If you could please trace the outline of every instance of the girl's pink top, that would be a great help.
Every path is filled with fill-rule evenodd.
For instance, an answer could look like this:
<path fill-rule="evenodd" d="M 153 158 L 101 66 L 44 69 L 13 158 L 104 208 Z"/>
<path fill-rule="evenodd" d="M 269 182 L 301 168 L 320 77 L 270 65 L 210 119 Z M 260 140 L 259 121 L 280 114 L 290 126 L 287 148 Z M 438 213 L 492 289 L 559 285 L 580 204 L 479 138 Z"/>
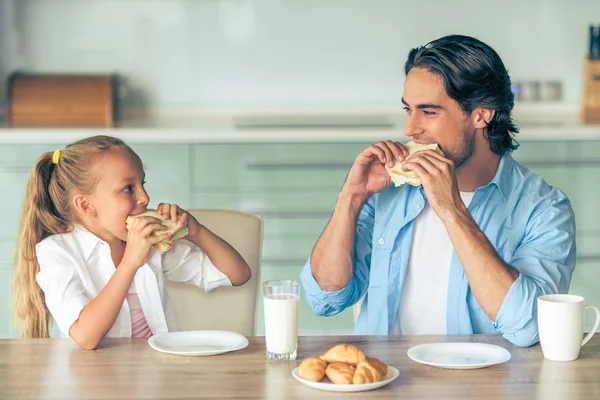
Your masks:
<path fill-rule="evenodd" d="M 129 289 L 126 298 L 130 309 L 132 328 L 132 338 L 147 338 L 153 335 L 148 325 L 142 310 L 141 304 L 139 300 L 134 282 L 133 282 Z"/>

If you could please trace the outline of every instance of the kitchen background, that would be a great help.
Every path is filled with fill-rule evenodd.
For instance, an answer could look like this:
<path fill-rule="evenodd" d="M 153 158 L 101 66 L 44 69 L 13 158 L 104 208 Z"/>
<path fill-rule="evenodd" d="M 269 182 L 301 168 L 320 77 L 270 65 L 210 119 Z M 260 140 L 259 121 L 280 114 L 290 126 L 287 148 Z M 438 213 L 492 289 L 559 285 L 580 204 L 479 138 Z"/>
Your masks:
<path fill-rule="evenodd" d="M 403 81 L 402 67 L 409 49 L 449 33 L 462 33 L 476 36 L 494 47 L 501 55 L 515 81 L 550 80 L 563 82 L 565 103 L 577 103 L 581 100 L 583 65 L 588 24 L 600 20 L 600 2 L 596 0 L 505 0 L 501 2 L 486 0 L 432 0 L 425 2 L 398 0 L 168 0 L 1 0 L 1 69 L 5 76 L 15 69 L 49 72 L 83 72 L 116 71 L 128 78 L 135 94 L 128 100 L 133 105 L 180 106 L 263 105 L 284 104 L 299 105 L 319 103 L 336 104 L 397 104 L 401 98 Z"/>
<path fill-rule="evenodd" d="M 569 194 L 578 218 L 578 263 L 571 291 L 585 296 L 590 304 L 600 305 L 600 217 L 597 212 L 600 196 L 596 183 L 600 172 L 600 125 L 581 123 L 589 24 L 600 23 L 600 0 L 475 1 L 469 0 L 415 2 L 383 0 L 16 0 L 0 0 L 0 91 L 8 93 L 8 77 L 16 70 L 38 73 L 117 73 L 124 81 L 120 113 L 126 117 L 114 129 L 0 128 L 0 185 L 3 189 L 2 208 L 9 216 L 0 228 L 0 337 L 17 335 L 9 315 L 11 270 L 17 222 L 27 177 L 36 158 L 44 151 L 53 150 L 81 137 L 105 132 L 126 139 L 146 162 L 149 192 L 155 203 L 165 200 L 187 207 L 230 208 L 258 212 L 265 222 L 262 280 L 277 278 L 299 279 L 299 271 L 332 210 L 337 192 L 355 155 L 372 141 L 401 136 L 403 117 L 400 101 L 403 90 L 403 66 L 409 49 L 452 32 L 476 36 L 497 49 L 520 91 L 515 113 L 522 132 L 518 137 L 522 144 L 514 157 Z M 349 333 L 352 327 L 352 310 L 331 318 L 315 317 L 301 301 L 300 334 Z M 258 335 L 264 331 L 259 313 Z M 10 100 L 5 94 L 0 100 L 6 106 Z"/>

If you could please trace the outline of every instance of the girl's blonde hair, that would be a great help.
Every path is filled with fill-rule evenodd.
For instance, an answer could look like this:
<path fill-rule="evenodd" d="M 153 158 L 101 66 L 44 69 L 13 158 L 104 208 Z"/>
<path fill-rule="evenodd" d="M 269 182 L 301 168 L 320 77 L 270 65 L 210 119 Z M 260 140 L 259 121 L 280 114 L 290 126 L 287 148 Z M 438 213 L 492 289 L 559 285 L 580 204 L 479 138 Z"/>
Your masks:
<path fill-rule="evenodd" d="M 95 187 L 98 176 L 95 165 L 102 154 L 117 148 L 125 148 L 135 154 L 122 140 L 107 136 L 95 136 L 72 143 L 59 153 L 53 152 L 44 153 L 36 162 L 27 185 L 18 238 L 12 291 L 13 311 L 21 337 L 26 338 L 44 338 L 49 336 L 50 313 L 45 303 L 43 292 L 37 283 L 36 276 L 40 270 L 35 248 L 37 244 L 48 236 L 70 232 L 73 228 L 74 218 L 71 206 L 71 198 L 75 193 L 90 194 Z"/>

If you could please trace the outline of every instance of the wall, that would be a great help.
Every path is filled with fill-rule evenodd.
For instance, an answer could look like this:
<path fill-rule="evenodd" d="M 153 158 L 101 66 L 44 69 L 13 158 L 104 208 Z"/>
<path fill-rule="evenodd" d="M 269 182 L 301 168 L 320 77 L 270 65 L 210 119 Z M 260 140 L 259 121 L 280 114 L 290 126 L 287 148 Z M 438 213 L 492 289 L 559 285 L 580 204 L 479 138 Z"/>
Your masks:
<path fill-rule="evenodd" d="M 297 1 L 287 0 L 3 0 L 0 6 L 3 60 L 0 65 L 4 74 L 16 67 L 32 71 L 116 71 L 128 77 L 134 89 L 128 103 L 167 106 L 194 105 L 212 105 L 344 103 L 398 103 L 402 93 L 403 76 L 402 67 L 409 48 L 450 33 L 462 33 L 476 36 L 492 45 L 502 56 L 514 80 L 557 79 L 563 82 L 565 102 L 578 103 L 581 97 L 583 61 L 586 51 L 587 27 L 590 22 L 600 23 L 600 0 L 517 0 L 493 1 L 465 0 L 416 2 L 395 0 L 307 0 Z"/>

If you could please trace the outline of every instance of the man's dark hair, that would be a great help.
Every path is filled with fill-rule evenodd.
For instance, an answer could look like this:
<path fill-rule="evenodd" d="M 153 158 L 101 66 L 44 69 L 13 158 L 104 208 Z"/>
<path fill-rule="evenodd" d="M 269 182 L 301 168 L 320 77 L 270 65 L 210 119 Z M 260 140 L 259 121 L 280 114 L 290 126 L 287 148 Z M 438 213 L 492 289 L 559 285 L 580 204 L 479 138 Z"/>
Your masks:
<path fill-rule="evenodd" d="M 423 68 L 442 77 L 447 94 L 459 104 L 464 113 L 471 113 L 475 107 L 481 107 L 495 110 L 495 116 L 488 122 L 485 134 L 490 146 L 491 151 L 501 156 L 508 151 L 515 150 L 519 145 L 514 139 L 514 134 L 519 132 L 510 115 L 514 105 L 514 94 L 512 93 L 510 77 L 500 57 L 491 47 L 477 39 L 471 37 L 459 35 L 450 35 L 438 39 L 420 47 L 414 48 L 409 52 L 408 59 L 405 65 L 406 76 L 412 68 Z"/>

